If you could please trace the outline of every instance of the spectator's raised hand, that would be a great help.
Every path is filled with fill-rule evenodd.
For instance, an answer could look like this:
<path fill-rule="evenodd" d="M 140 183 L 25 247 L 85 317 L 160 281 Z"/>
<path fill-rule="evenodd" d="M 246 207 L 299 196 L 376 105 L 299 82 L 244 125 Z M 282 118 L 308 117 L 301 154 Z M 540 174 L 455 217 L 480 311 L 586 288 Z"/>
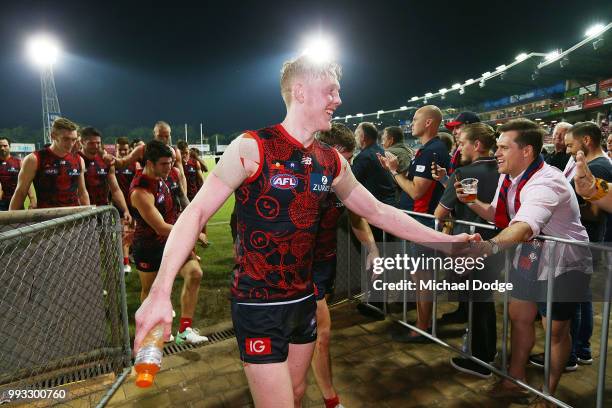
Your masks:
<path fill-rule="evenodd" d="M 582 151 L 578 151 L 576 158 L 576 172 L 574 177 L 574 181 L 577 194 L 578 194 L 584 197 L 589 197 L 593 195 L 596 191 L 595 186 L 595 178 L 588 167 L 584 153 Z"/>
<path fill-rule="evenodd" d="M 447 177 L 447 169 L 438 165 L 434 162 L 432 162 L 431 169 L 432 177 L 435 181 L 439 181 Z"/>
<path fill-rule="evenodd" d="M 396 172 L 399 165 L 399 162 L 397 156 L 389 152 L 385 152 L 384 156 L 380 154 L 377 153 L 377 156 L 383 168 L 392 172 Z"/>

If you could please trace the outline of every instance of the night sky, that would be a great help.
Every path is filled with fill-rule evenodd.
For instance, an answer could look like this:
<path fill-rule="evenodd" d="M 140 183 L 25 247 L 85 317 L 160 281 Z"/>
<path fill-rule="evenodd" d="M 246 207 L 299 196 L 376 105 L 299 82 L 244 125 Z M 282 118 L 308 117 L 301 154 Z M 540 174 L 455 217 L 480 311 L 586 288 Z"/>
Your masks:
<path fill-rule="evenodd" d="M 202 121 L 206 133 L 229 133 L 282 121 L 284 111 L 278 83 L 281 62 L 300 52 L 305 35 L 321 30 L 335 38 L 344 72 L 341 95 L 344 103 L 336 113 L 341 115 L 395 108 L 405 104 L 408 98 L 451 85 L 508 63 L 521 51 L 547 52 L 556 48 L 567 48 L 582 39 L 586 28 L 594 22 L 608 23 L 612 18 L 612 1 L 541 1 L 366 1 L 250 2 L 214 1 L 210 5 L 184 6 L 187 2 L 96 2 L 26 1 L 3 1 L 0 6 L 0 87 L 1 93 L 0 128 L 20 126 L 40 127 L 40 93 L 38 72 L 25 57 L 24 44 L 31 33 L 46 31 L 61 41 L 64 53 L 55 69 L 55 77 L 62 113 L 74 120 L 103 128 L 110 125 L 148 126 L 161 119 L 174 124 L 188 123 L 196 129 Z"/>

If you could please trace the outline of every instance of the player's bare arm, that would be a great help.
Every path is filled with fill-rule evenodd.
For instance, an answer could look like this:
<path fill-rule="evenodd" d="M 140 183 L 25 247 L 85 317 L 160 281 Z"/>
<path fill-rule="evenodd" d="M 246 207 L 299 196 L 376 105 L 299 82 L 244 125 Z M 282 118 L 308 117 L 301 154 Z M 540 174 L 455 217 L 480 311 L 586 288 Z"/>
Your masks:
<path fill-rule="evenodd" d="M 85 166 L 83 158 L 80 158 L 81 174 L 79 175 L 78 188 L 78 193 L 79 201 L 80 205 L 90 205 L 89 195 L 86 188 L 85 177 Z"/>
<path fill-rule="evenodd" d="M 166 337 L 170 335 L 171 313 L 170 294 L 175 277 L 189 255 L 203 227 L 214 213 L 218 210 L 232 193 L 249 177 L 258 171 L 260 163 L 259 152 L 257 142 L 248 135 L 241 135 L 230 144 L 212 173 L 207 178 L 192 202 L 179 217 L 168 237 L 158 275 L 151 289 L 150 294 L 136 313 L 136 333 L 134 345 L 134 349 L 138 350 L 145 335 L 157 324 L 163 323 L 165 327 L 164 333 Z"/>
<path fill-rule="evenodd" d="M 398 209 L 380 202 L 373 197 L 355 178 L 351 171 L 347 161 L 341 157 L 342 167 L 339 177 L 334 180 L 332 187 L 338 196 L 349 210 L 365 218 L 369 223 L 405 240 L 422 243 L 431 243 L 438 242 L 442 243 L 463 242 L 470 240 L 480 240 L 478 235 L 472 236 L 465 234 L 451 236 L 443 234 L 423 225 Z"/>
<path fill-rule="evenodd" d="M 163 217 L 155 206 L 154 197 L 151 193 L 141 188 L 135 188 L 130 197 L 133 207 L 136 208 L 143 219 L 159 236 L 168 236 L 174 226 L 165 222 Z"/>
<path fill-rule="evenodd" d="M 116 175 L 115 167 L 111 166 L 109 171 L 108 180 L 110 190 L 113 202 L 121 209 L 123 213 L 124 219 L 127 223 L 131 223 L 131 216 L 128 209 L 124 196 L 120 188 L 117 180 Z"/>
<path fill-rule="evenodd" d="M 19 173 L 16 189 L 9 205 L 9 210 L 18 210 L 23 209 L 25 198 L 27 196 L 35 176 L 38 164 L 38 160 L 34 154 L 28 154 L 22 162 L 21 169 Z"/>

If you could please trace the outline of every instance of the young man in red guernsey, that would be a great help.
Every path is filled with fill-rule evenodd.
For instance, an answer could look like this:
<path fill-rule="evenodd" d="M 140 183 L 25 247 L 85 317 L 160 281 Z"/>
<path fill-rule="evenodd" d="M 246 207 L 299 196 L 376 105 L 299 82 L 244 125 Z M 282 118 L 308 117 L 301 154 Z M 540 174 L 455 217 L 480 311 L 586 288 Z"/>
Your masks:
<path fill-rule="evenodd" d="M 86 205 L 90 204 L 88 193 L 86 189 L 84 175 L 84 160 L 77 154 L 71 152 L 77 140 L 77 125 L 65 118 L 58 118 L 53 122 L 51 132 L 52 144 L 48 147 L 30 154 L 24 158 L 18 180 L 17 186 L 9 207 L 10 210 L 23 209 L 24 201 L 32 183 L 36 192 L 38 208 L 45 208 Z"/>
<path fill-rule="evenodd" d="M 189 153 L 189 148 L 186 142 L 182 140 L 177 142 L 177 147 L 181 154 L 183 162 L 183 169 L 185 173 L 187 188 L 187 196 L 190 201 L 193 200 L 199 189 L 204 184 L 204 179 L 200 163 L 199 161 L 191 157 Z"/>
<path fill-rule="evenodd" d="M 146 144 L 145 155 L 146 164 L 142 172 L 136 175 L 132 182 L 129 195 L 129 200 L 135 211 L 136 226 L 133 246 L 134 258 L 141 282 L 141 302 L 147 297 L 152 284 L 155 280 L 159 269 L 166 240 L 176 220 L 177 213 L 170 189 L 165 181 L 172 169 L 173 156 L 170 147 L 159 141 L 154 140 Z M 188 259 L 184 260 L 180 268 L 180 273 L 184 280 L 181 296 L 181 311 L 180 326 L 176 339 L 177 344 L 190 343 L 194 344 L 203 342 L 208 340 L 205 336 L 201 336 L 191 325 L 197 302 L 199 288 L 202 276 L 202 270 L 192 251 Z M 165 338 L 170 337 L 167 333 Z"/>
<path fill-rule="evenodd" d="M 102 146 L 101 135 L 99 131 L 92 127 L 85 127 L 80 130 L 81 138 L 83 146 L 83 151 L 78 154 L 83 158 L 85 166 L 85 181 L 91 204 L 100 206 L 109 205 L 109 192 L 112 197 L 112 200 L 118 208 L 123 217 L 124 221 L 129 224 L 132 220 L 126 204 L 126 201 L 116 179 L 114 166 L 110 166 L 105 162 L 101 153 Z"/>
<path fill-rule="evenodd" d="M 326 408 L 342 408 L 338 395 L 333 386 L 330 354 L 329 349 L 331 333 L 331 317 L 327 301 L 333 292 L 336 276 L 337 234 L 338 222 L 345 209 L 344 205 L 334 193 L 330 193 L 324 203 L 316 239 L 317 244 L 314 250 L 314 259 L 312 267 L 313 284 L 316 289 L 317 311 L 317 338 L 312 363 L 313 372 L 317 383 L 322 393 Z M 343 124 L 333 123 L 330 131 L 319 132 L 317 139 L 337 150 L 343 158 L 350 162 L 355 150 L 356 142 L 353 132 Z M 349 217 L 354 234 L 367 250 L 366 268 L 379 254 L 374 237 L 368 223 L 361 217 L 349 212 Z"/>
<path fill-rule="evenodd" d="M 129 188 L 137 170 L 137 163 L 133 163 L 129 165 L 115 170 L 115 175 L 120 188 L 126 202 L 128 202 Z M 127 273 L 131 272 L 131 267 L 129 263 L 129 253 L 133 238 L 134 228 L 134 221 L 132 216 L 132 223 L 124 223 L 122 238 L 123 242 L 123 254 L 124 272 Z M 118 157 L 121 158 L 128 156 L 131 151 L 130 145 L 128 139 L 124 137 L 121 137 L 116 139 L 116 152 Z M 127 210 L 130 210 L 129 205 Z"/>
<path fill-rule="evenodd" d="M 3 191 L 0 195 L 0 211 L 6 211 L 9 209 L 9 205 L 17 185 L 18 177 L 21 166 L 21 161 L 19 158 L 11 156 L 10 151 L 11 141 L 5 137 L 0 137 L 0 191 Z M 36 198 L 32 185 L 28 191 L 28 196 L 30 201 L 29 206 L 30 210 L 37 207 Z"/>
<path fill-rule="evenodd" d="M 347 162 L 332 148 L 314 139 L 315 132 L 329 130 L 333 113 L 341 103 L 339 92 L 340 66 L 333 62 L 316 62 L 305 55 L 284 63 L 281 73 L 281 92 L 287 107 L 287 115 L 282 123 L 255 131 L 247 131 L 232 142 L 192 203 L 181 215 L 169 236 L 158 275 L 147 297 L 136 314 L 137 327 L 134 348 L 138 350 L 146 334 L 157 324 L 162 324 L 168 336 L 172 310 L 170 294 L 175 276 L 188 257 L 201 229 L 232 193 L 236 193 L 238 263 L 233 273 L 232 296 L 232 317 L 237 340 L 255 406 L 300 406 L 306 387 L 306 375 L 311 362 L 316 340 L 316 307 L 311 270 L 321 205 L 332 188 L 348 209 L 365 218 L 368 222 L 402 238 L 422 242 L 465 242 L 476 240 L 479 236 L 448 236 L 429 229 L 395 208 L 378 202 L 354 177 Z"/>

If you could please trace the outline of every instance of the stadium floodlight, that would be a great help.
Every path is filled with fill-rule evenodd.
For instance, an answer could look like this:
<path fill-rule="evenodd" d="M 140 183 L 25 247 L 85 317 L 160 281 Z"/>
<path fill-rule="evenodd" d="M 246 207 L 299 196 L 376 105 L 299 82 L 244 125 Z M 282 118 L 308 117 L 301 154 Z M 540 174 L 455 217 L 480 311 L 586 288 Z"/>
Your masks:
<path fill-rule="evenodd" d="M 46 35 L 37 35 L 29 40 L 27 44 L 27 51 L 30 58 L 36 65 L 43 67 L 54 65 L 57 61 L 60 50 L 58 43 L 51 37 Z"/>
<path fill-rule="evenodd" d="M 385 111 L 383 110 L 378 110 L 377 113 L 380 114 L 385 113 Z"/>
<path fill-rule="evenodd" d="M 413 96 L 410 101 L 416 101 L 420 98 L 418 96 Z"/>
<path fill-rule="evenodd" d="M 507 67 L 505 66 L 507 65 L 503 64 L 501 65 L 497 67 L 496 66 L 496 71 L 505 71 Z"/>
<path fill-rule="evenodd" d="M 486 72 L 482 74 L 482 77 L 486 79 L 487 78 L 491 76 L 491 72 L 490 71 L 486 71 Z"/>
<path fill-rule="evenodd" d="M 426 94 L 425 92 L 425 97 L 431 97 L 433 94 L 434 93 L 428 92 Z"/>
<path fill-rule="evenodd" d="M 475 80 L 471 78 L 465 81 L 465 85 L 470 85 L 474 83 L 475 81 Z"/>
<path fill-rule="evenodd" d="M 515 57 L 515 60 L 520 62 L 528 58 L 528 54 L 526 53 L 521 53 Z"/>
<path fill-rule="evenodd" d="M 452 89 L 459 89 L 461 86 L 461 84 L 457 83 L 456 83 L 452 85 Z"/>
<path fill-rule="evenodd" d="M 441 88 L 440 90 L 439 88 L 439 93 L 443 95 L 449 90 L 446 88 Z"/>
<path fill-rule="evenodd" d="M 42 110 L 43 132 L 44 143 L 51 143 L 50 133 L 52 124 L 55 119 L 61 115 L 54 79 L 53 70 L 53 65 L 57 62 L 60 52 L 60 48 L 57 42 L 51 37 L 47 35 L 40 34 L 31 38 L 26 45 L 26 51 L 30 59 L 40 69 L 40 77 L 42 104 Z"/>
<path fill-rule="evenodd" d="M 408 109 L 408 107 L 406 106 L 401 106 L 400 109 L 401 110 L 403 111 Z"/>
<path fill-rule="evenodd" d="M 605 27 L 605 25 L 600 23 L 597 23 L 588 28 L 585 33 L 585 37 L 590 37 L 595 36 L 599 34 L 604 31 Z"/>
<path fill-rule="evenodd" d="M 560 56 L 560 52 L 559 50 L 555 50 L 546 54 L 545 59 L 547 61 L 552 61 L 556 59 Z"/>
<path fill-rule="evenodd" d="M 358 117 L 362 117 L 365 115 L 362 113 L 357 113 L 356 116 Z"/>
<path fill-rule="evenodd" d="M 316 36 L 313 36 L 307 39 L 306 44 L 302 53 L 302 54 L 307 56 L 316 62 L 321 63 L 325 62 L 330 61 L 334 58 L 335 54 L 334 46 L 331 39 L 321 34 L 317 34 Z"/>

